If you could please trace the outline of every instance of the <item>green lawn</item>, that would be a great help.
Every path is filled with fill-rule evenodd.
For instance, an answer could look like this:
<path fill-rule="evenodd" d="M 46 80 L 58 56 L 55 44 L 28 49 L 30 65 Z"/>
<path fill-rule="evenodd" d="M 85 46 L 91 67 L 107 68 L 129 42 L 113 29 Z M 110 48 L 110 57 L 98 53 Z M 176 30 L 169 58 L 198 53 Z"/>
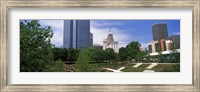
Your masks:
<path fill-rule="evenodd" d="M 160 64 L 158 65 L 151 69 L 154 70 L 156 72 L 180 72 L 180 64 Z"/>
<path fill-rule="evenodd" d="M 116 63 L 102 63 L 92 64 L 95 68 L 94 67 L 94 72 L 113 72 L 105 69 L 101 69 L 104 68 L 106 68 L 119 69 L 119 68 L 124 66 L 125 68 L 122 70 L 120 71 L 127 72 L 142 72 L 147 69 L 145 68 L 147 67 L 151 64 L 143 64 L 140 66 L 136 68 L 132 67 L 136 64 L 119 63 L 121 64 L 114 62 Z M 152 70 L 154 70 L 156 72 L 180 72 L 180 64 L 160 64 L 151 69 Z"/>
<path fill-rule="evenodd" d="M 107 68 L 116 69 L 116 70 L 124 66 L 125 68 L 122 70 L 120 71 L 127 72 L 142 72 L 147 69 L 145 68 L 147 67 L 151 64 L 150 63 L 146 64 L 142 64 L 142 65 L 136 68 L 132 67 L 136 64 L 127 63 L 123 62 L 125 63 L 113 62 L 115 63 L 93 63 L 91 64 L 92 68 L 92 72 L 113 72 L 102 68 Z M 154 70 L 156 72 L 180 72 L 180 64 L 160 64 L 156 66 L 151 69 L 152 70 Z M 64 71 L 68 72 L 71 71 L 71 72 L 75 70 L 74 64 L 73 66 L 72 64 L 69 68 L 69 66 L 65 68 L 66 70 Z"/>
<path fill-rule="evenodd" d="M 132 67 L 134 66 L 134 64 L 130 64 L 124 67 L 127 67 L 121 71 L 126 72 L 142 72 L 146 69 L 145 68 L 149 66 L 151 64 L 143 64 L 136 68 Z"/>

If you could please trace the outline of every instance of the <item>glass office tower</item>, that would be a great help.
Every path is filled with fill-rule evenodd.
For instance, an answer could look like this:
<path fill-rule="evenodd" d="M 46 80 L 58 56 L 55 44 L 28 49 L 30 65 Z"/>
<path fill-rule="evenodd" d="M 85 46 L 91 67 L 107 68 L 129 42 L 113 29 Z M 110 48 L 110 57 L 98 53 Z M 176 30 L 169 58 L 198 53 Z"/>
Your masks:
<path fill-rule="evenodd" d="M 91 42 L 90 38 L 91 40 L 90 33 L 90 20 L 64 20 L 64 28 L 63 43 L 63 47 L 66 48 L 86 48 L 91 46 Z"/>

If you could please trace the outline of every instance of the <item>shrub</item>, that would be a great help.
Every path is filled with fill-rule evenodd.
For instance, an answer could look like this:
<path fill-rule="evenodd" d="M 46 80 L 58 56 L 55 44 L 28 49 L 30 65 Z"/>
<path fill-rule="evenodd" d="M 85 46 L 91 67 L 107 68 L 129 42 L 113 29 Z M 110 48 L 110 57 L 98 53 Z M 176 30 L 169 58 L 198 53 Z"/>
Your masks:
<path fill-rule="evenodd" d="M 48 66 L 48 70 L 45 71 L 50 72 L 64 72 L 64 62 L 61 60 L 55 60 L 57 61 L 52 61 L 50 65 L 46 65 L 47 68 Z"/>
<path fill-rule="evenodd" d="M 79 54 L 78 57 L 77 61 L 75 63 L 76 71 L 79 72 L 88 72 L 92 71 L 92 66 L 89 64 L 91 60 L 89 50 L 87 49 L 81 49 Z"/>

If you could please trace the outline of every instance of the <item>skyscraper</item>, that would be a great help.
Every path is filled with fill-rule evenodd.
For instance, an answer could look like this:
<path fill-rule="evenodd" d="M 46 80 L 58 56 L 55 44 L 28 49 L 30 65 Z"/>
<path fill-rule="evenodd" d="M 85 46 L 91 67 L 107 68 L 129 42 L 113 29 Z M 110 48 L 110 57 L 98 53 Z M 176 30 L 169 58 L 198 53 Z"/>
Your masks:
<path fill-rule="evenodd" d="M 173 35 L 169 37 L 169 41 L 170 39 L 174 44 L 174 48 L 176 49 L 180 49 L 180 35 Z"/>
<path fill-rule="evenodd" d="M 155 41 L 159 41 L 159 40 L 168 38 L 168 33 L 167 24 L 163 23 L 157 23 L 153 25 L 152 28 L 153 40 Z"/>
<path fill-rule="evenodd" d="M 88 20 L 64 20 L 64 28 L 63 43 L 63 47 L 66 48 L 85 48 L 90 47 L 91 42 L 90 38 L 91 40 L 90 35 L 90 21 Z"/>

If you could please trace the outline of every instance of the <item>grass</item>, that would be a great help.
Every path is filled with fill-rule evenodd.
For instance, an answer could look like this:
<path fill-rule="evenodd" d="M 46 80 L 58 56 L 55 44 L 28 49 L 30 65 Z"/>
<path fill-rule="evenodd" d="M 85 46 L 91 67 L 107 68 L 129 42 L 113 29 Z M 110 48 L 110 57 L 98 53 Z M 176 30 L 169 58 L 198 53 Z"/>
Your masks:
<path fill-rule="evenodd" d="M 92 65 L 92 72 L 112 72 L 112 71 L 104 69 L 102 68 L 107 68 L 116 69 L 116 70 L 124 66 L 125 68 L 122 70 L 120 71 L 127 72 L 142 72 L 147 69 L 145 68 L 147 67 L 151 64 L 150 63 L 148 64 L 144 64 L 144 63 L 140 66 L 136 68 L 132 67 L 136 64 L 125 63 L 127 62 L 120 63 L 118 62 L 113 62 L 115 63 L 94 63 L 90 64 Z M 180 64 L 160 64 L 156 66 L 151 69 L 152 70 L 154 70 L 156 72 L 180 72 Z M 74 65 L 71 65 L 65 68 L 66 69 L 65 72 L 73 72 L 75 68 Z"/>
<path fill-rule="evenodd" d="M 92 64 L 93 67 L 100 68 L 107 68 L 118 69 L 123 66 L 127 64 L 125 63 L 119 63 L 115 62 L 113 63 L 96 63 Z"/>
<path fill-rule="evenodd" d="M 121 63 L 116 62 L 112 63 L 94 63 L 90 64 L 92 65 L 92 70 L 90 71 L 95 72 L 112 72 L 112 71 L 104 69 L 102 68 L 107 68 L 118 69 L 125 65 L 127 63 Z M 75 70 L 75 65 L 73 64 L 68 64 L 70 65 L 66 65 L 65 68 L 65 72 L 74 72 Z M 87 72 L 86 70 L 85 72 Z"/>
<path fill-rule="evenodd" d="M 101 68 L 96 68 L 91 71 L 93 72 L 112 72 L 112 71 Z"/>
<path fill-rule="evenodd" d="M 156 72 L 180 72 L 180 64 L 160 64 L 158 65 L 151 69 L 154 70 Z"/>
<path fill-rule="evenodd" d="M 146 68 L 147 67 L 151 64 L 143 64 L 136 68 L 132 67 L 134 66 L 134 64 L 130 64 L 124 67 L 127 67 L 121 71 L 126 72 L 143 72 Z"/>

